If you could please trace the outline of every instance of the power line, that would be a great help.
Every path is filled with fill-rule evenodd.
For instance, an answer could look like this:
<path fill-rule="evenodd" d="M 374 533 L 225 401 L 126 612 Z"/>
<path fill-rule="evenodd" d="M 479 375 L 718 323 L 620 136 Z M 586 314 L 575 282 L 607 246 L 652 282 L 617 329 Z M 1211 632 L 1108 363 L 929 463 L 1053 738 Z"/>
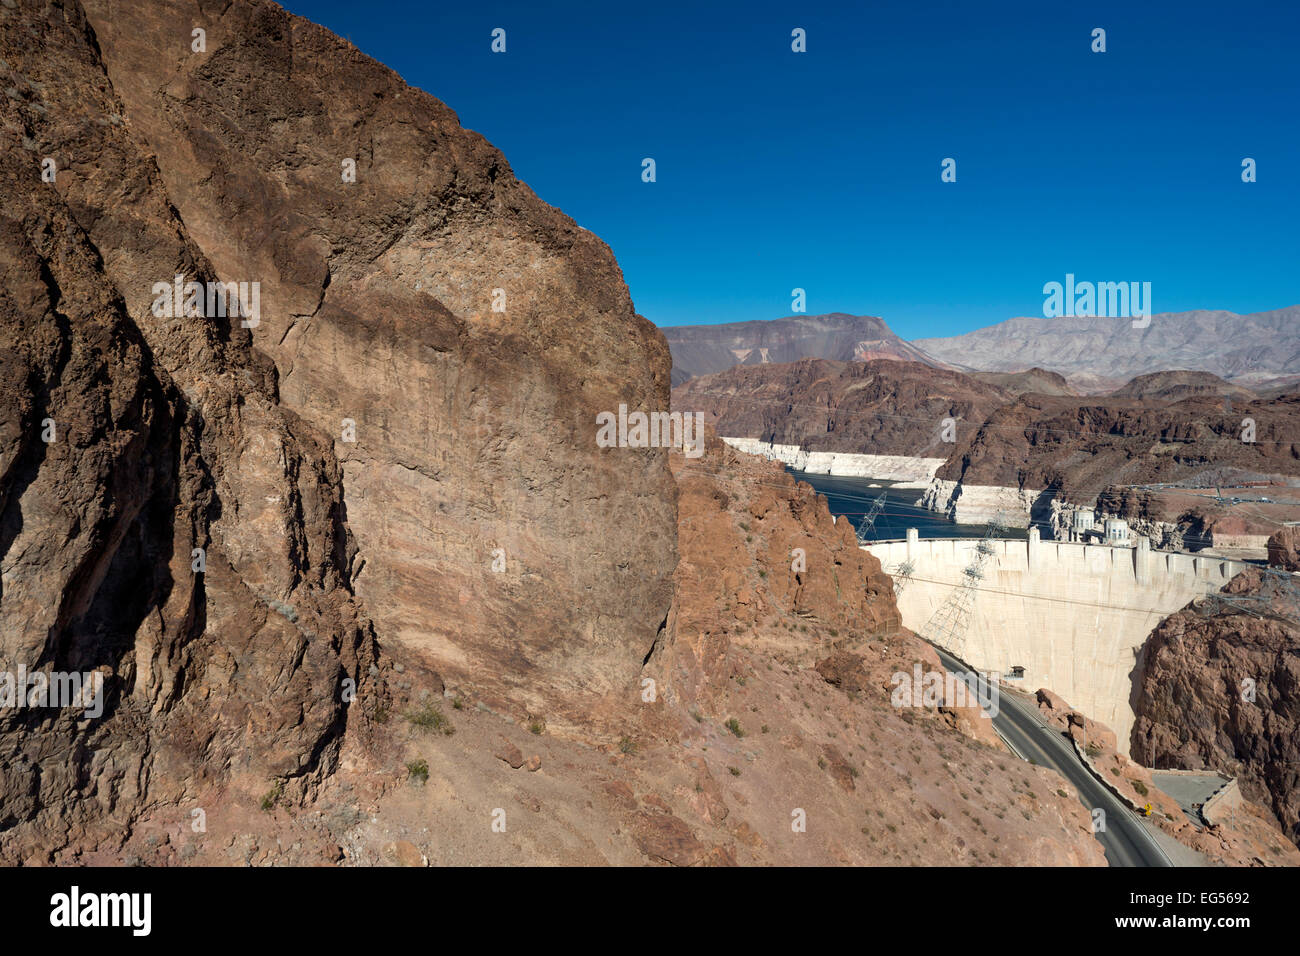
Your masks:
<path fill-rule="evenodd" d="M 973 586 L 972 590 L 1017 598 L 1119 611 L 1129 611 L 1165 617 L 1169 614 L 1147 608 L 1133 607 L 1095 602 L 1020 593 L 985 587 Z M 908 580 L 956 588 L 968 587 L 964 582 L 955 583 L 921 577 L 913 573 Z"/>

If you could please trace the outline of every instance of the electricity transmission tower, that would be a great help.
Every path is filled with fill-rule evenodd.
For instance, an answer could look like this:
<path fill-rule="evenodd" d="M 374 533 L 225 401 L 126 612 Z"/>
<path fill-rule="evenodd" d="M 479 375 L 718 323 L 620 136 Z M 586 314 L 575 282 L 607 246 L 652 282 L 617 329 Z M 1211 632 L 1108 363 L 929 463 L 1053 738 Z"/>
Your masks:
<path fill-rule="evenodd" d="M 1295 576 L 1288 572 L 1271 568 L 1260 568 L 1261 580 L 1258 590 L 1247 593 L 1226 593 L 1222 591 L 1206 595 L 1196 602 L 1197 606 L 1215 614 L 1238 612 L 1248 614 L 1257 618 L 1271 618 L 1294 624 L 1300 621 L 1300 584 Z"/>
<path fill-rule="evenodd" d="M 963 570 L 962 579 L 928 621 L 922 632 L 922 636 L 953 654 L 960 660 L 964 660 L 966 636 L 973 612 L 976 593 L 985 573 L 985 566 L 995 552 L 995 542 L 1006 533 L 1003 513 L 999 512 L 989 523 L 982 539 L 978 542 L 970 562 Z"/>
<path fill-rule="evenodd" d="M 911 560 L 906 560 L 897 564 L 892 573 L 894 580 L 894 593 L 896 597 L 900 595 L 915 570 L 915 562 Z"/>
<path fill-rule="evenodd" d="M 857 538 L 859 546 L 869 544 L 871 540 L 869 536 L 873 529 L 875 520 L 884 508 L 886 503 L 886 493 L 882 492 L 873 502 L 858 528 L 857 533 Z"/>

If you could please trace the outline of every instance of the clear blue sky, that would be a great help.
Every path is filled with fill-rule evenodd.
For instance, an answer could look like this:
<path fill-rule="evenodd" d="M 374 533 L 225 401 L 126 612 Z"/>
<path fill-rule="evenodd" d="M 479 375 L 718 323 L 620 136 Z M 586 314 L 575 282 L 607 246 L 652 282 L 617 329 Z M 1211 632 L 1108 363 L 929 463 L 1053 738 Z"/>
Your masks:
<path fill-rule="evenodd" d="M 1044 283 L 1073 272 L 1082 281 L 1151 281 L 1155 312 L 1217 307 L 1245 313 L 1300 303 L 1300 2 L 1253 3 L 902 2 L 821 4 L 741 2 L 457 3 L 426 0 L 287 0 L 288 9 L 321 23 L 440 99 L 503 151 L 518 177 L 614 248 L 639 312 L 661 325 L 776 318 L 791 313 L 790 289 L 806 288 L 809 314 L 836 311 L 881 315 L 904 338 L 955 334 L 1018 315 L 1041 315 Z M 489 51 L 494 27 L 507 29 L 507 53 Z M 957 183 L 940 182 L 940 162 L 957 159 Z M 1258 161 L 1258 182 L 1241 182 L 1242 158 Z M 1091 53 L 1093 27 L 1106 28 L 1107 53 Z M 658 182 L 641 182 L 642 158 L 656 159 Z M 807 53 L 790 51 L 794 27 L 807 30 Z"/>

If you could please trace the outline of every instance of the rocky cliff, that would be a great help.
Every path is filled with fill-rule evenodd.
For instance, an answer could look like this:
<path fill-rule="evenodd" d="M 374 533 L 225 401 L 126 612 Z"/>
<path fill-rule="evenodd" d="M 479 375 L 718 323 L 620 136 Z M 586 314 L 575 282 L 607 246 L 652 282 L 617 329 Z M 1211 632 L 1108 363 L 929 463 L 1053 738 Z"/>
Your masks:
<path fill-rule="evenodd" d="M 11 94 L 5 98 L 0 185 L 6 199 L 0 230 L 0 300 L 3 444 L 0 448 L 0 656 L 9 694 L 0 724 L 0 857 L 12 861 L 117 840 L 147 805 L 195 799 L 218 779 L 260 794 L 272 785 L 292 798 L 310 794 L 336 765 L 342 734 L 373 702 L 378 672 L 373 630 L 354 599 L 348 570 L 355 544 L 346 522 L 342 470 L 329 440 L 278 401 L 275 368 L 238 321 L 150 314 L 150 284 L 178 274 L 213 279 L 217 269 L 178 215 L 157 168 L 123 118 L 123 105 L 105 74 L 93 28 L 77 4 L 28 4 L 6 6 L 0 48 Z M 14 674 L 23 670 L 101 675 L 101 714 L 51 706 L 15 687 Z M 349 707 L 345 687 L 361 695 L 362 706 Z"/>
<path fill-rule="evenodd" d="M 598 449 L 593 421 L 600 410 L 668 405 L 669 352 L 651 325 L 636 316 L 610 250 L 517 182 L 502 156 L 439 103 L 322 29 L 265 2 L 69 3 L 7 5 L 0 46 L 11 95 L 5 98 L 0 310 L 4 325 L 0 653 L 6 670 L 101 671 L 106 677 L 107 711 L 87 722 L 47 709 L 4 712 L 0 810 L 7 856 L 25 857 L 29 834 L 99 822 L 82 844 L 112 838 L 146 804 L 191 795 L 207 783 L 302 797 L 333 764 L 341 735 L 381 694 L 374 639 L 418 666 L 474 681 L 494 708 L 598 727 L 602 706 L 629 690 L 668 613 L 675 562 L 675 490 L 663 450 Z M 206 291 L 217 282 L 246 283 L 245 312 L 215 308 Z M 207 31 L 204 51 L 191 49 L 190 28 Z M 195 308 L 186 308 L 188 282 L 203 283 Z"/>
<path fill-rule="evenodd" d="M 1208 372 L 1176 370 L 1156 372 L 1138 376 L 1110 394 L 1117 398 L 1132 398 L 1153 401 L 1177 401 L 1189 397 L 1215 396 L 1237 402 L 1249 402 L 1257 397 L 1253 392 L 1246 388 L 1232 384 Z"/>
<path fill-rule="evenodd" d="M 1300 396 L 1227 405 L 1207 396 L 1172 402 L 1142 402 L 1131 399 L 1096 400 L 1022 395 L 1014 402 L 996 410 L 966 444 L 960 444 L 939 476 L 968 483 L 1056 489 L 1073 500 L 1090 500 L 1108 485 L 1247 480 L 1300 475 Z M 1252 441 L 1243 441 L 1243 420 L 1253 420 Z"/>
<path fill-rule="evenodd" d="M 997 408 L 1013 399 L 1009 392 L 961 374 L 912 362 L 885 360 L 846 362 L 805 359 L 781 365 L 740 367 L 694 379 L 673 389 L 673 407 L 683 411 L 700 411 L 720 436 L 753 438 L 820 451 L 878 455 L 947 458 L 960 434 L 969 434 Z"/>
<path fill-rule="evenodd" d="M 1135 725 L 1132 734 L 1132 755 L 1140 762 L 1156 768 L 1192 769 L 1211 768 L 1238 777 L 1243 794 L 1273 811 L 1291 840 L 1300 846 L 1300 626 L 1295 622 L 1300 609 L 1296 586 L 1287 575 L 1262 575 L 1253 569 L 1238 576 L 1222 590 L 1235 602 L 1212 602 L 1173 614 L 1157 627 L 1142 650 L 1134 686 Z"/>
<path fill-rule="evenodd" d="M 379 630 L 446 674 L 471 672 L 500 707 L 549 711 L 556 722 L 591 712 L 626 689 L 667 613 L 674 548 L 672 489 L 662 450 L 600 449 L 595 442 L 594 416 L 619 408 L 666 408 L 670 357 L 652 325 L 636 316 L 616 261 L 605 244 L 538 199 L 482 137 L 462 129 L 451 110 L 327 31 L 266 2 L 123 4 L 86 0 L 86 10 L 126 122 L 155 160 L 168 198 L 222 279 L 260 281 L 262 317 L 249 342 L 274 368 L 279 399 L 332 448 L 346 488 L 350 580 Z M 151 281 L 172 275 L 169 269 L 127 269 L 117 281 L 131 314 L 142 314 Z M 206 29 L 205 52 L 175 40 L 178 22 Z M 638 535 L 610 535 L 622 525 L 642 529 Z"/>

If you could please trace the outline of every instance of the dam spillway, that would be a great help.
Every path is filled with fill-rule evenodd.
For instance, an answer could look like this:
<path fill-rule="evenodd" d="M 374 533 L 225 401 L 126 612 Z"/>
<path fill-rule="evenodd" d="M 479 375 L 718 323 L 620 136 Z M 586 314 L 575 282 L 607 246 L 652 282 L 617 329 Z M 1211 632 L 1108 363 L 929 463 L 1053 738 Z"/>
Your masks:
<path fill-rule="evenodd" d="M 1007 680 L 1030 692 L 1044 686 L 1061 696 L 1073 707 L 1113 728 L 1121 751 L 1127 755 L 1134 716 L 1130 700 L 1141 648 L 1156 624 L 1197 597 L 1217 591 L 1248 564 L 1219 558 L 1151 551 L 1144 538 L 1134 548 L 1040 540 L 1037 529 L 1031 529 L 1028 540 L 994 540 L 974 596 L 971 617 L 965 630 L 962 657 L 975 668 L 1006 674 L 1023 667 L 1023 676 Z M 962 583 L 980 542 L 970 538 L 923 540 L 911 529 L 906 540 L 873 542 L 864 546 L 902 586 L 896 600 L 905 626 L 921 635 L 933 615 Z M 912 572 L 900 581 L 898 570 L 910 561 Z"/>

